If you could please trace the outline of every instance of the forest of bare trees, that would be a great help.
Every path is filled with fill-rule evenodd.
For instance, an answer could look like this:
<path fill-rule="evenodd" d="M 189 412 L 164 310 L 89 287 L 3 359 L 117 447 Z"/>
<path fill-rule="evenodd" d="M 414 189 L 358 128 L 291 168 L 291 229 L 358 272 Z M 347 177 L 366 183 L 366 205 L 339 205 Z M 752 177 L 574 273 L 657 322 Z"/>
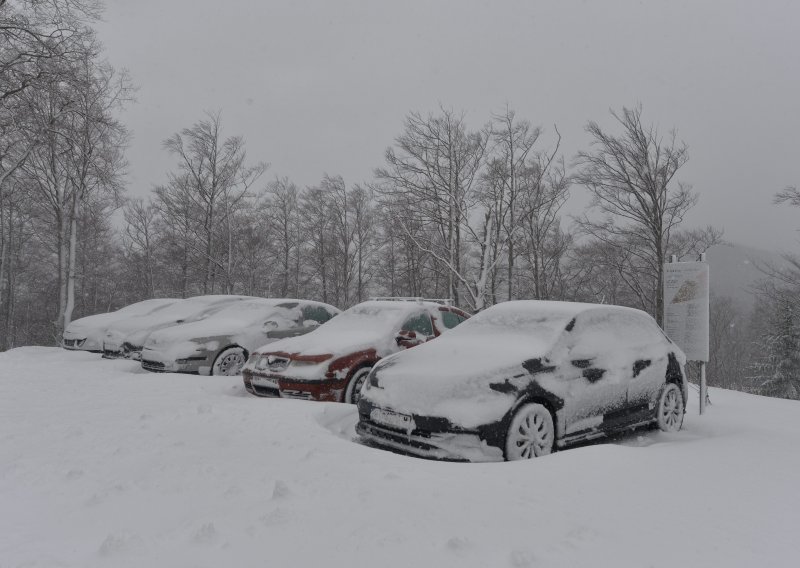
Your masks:
<path fill-rule="evenodd" d="M 56 344 L 65 326 L 74 318 L 114 309 L 144 298 L 220 293 L 313 298 L 345 308 L 375 295 L 449 297 L 472 313 L 500 301 L 524 298 L 612 303 L 640 308 L 661 320 L 663 264 L 672 254 L 690 261 L 723 238 L 716 228 L 688 229 L 681 222 L 699 196 L 679 175 L 690 155 L 676 132 L 662 132 L 646 120 L 641 106 L 624 108 L 585 126 L 591 145 L 576 156 L 564 156 L 558 127 L 542 128 L 507 106 L 474 128 L 463 113 L 442 106 L 431 113 L 409 112 L 370 179 L 356 182 L 328 172 L 316 184 L 302 188 L 261 159 L 248 155 L 244 137 L 226 132 L 223 112 L 209 112 L 162 142 L 173 166 L 145 198 L 125 196 L 125 151 L 129 136 L 118 112 L 133 100 L 132 80 L 108 64 L 92 29 L 99 7 L 91 0 L 0 1 L 0 290 L 0 350 L 28 344 Z M 791 269 L 775 268 L 753 312 L 729 298 L 712 299 L 710 384 L 797 398 L 800 394 L 796 305 L 790 298 L 800 284 L 800 261 Z M 567 217 L 563 208 L 575 191 L 590 195 L 591 203 L 582 215 Z M 798 191 L 791 187 L 778 195 L 777 202 L 799 205 Z"/>

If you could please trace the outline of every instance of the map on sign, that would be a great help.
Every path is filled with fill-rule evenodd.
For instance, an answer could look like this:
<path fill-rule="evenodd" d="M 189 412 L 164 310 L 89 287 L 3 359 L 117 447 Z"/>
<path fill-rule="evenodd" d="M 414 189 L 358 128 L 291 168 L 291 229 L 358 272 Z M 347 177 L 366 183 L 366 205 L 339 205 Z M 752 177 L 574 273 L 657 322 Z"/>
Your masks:
<path fill-rule="evenodd" d="M 708 264 L 704 262 L 681 262 L 664 264 L 664 331 L 684 352 L 689 360 L 707 362 L 709 353 L 709 271 Z"/>

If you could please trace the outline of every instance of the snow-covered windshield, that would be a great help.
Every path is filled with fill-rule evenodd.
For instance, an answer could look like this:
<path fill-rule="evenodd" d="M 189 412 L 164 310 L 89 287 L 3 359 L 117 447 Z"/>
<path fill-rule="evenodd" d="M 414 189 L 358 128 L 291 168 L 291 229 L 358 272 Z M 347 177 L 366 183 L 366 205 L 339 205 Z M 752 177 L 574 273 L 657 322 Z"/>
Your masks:
<path fill-rule="evenodd" d="M 276 323 L 293 320 L 300 316 L 299 310 L 295 310 L 298 314 L 292 314 L 292 310 L 285 307 L 280 307 L 263 302 L 254 302 L 243 301 L 229 303 L 214 313 L 209 317 L 212 321 L 219 318 L 230 319 L 235 319 L 244 325 L 248 325 L 266 322 L 271 319 L 276 320 Z"/>
<path fill-rule="evenodd" d="M 146 300 L 129 305 L 119 309 L 116 313 L 130 315 L 145 315 L 153 312 L 162 310 L 170 305 L 181 301 L 174 299 L 152 299 L 150 300 Z"/>
<path fill-rule="evenodd" d="M 472 317 L 448 333 L 451 338 L 462 336 L 477 336 L 520 335 L 546 342 L 554 341 L 565 328 L 575 315 L 571 310 L 563 310 L 542 308 L 540 309 L 520 306 L 518 302 L 511 302 L 507 305 L 499 304 Z"/>
<path fill-rule="evenodd" d="M 178 319 L 191 316 L 197 313 L 210 308 L 218 304 L 227 304 L 227 302 L 237 299 L 233 296 L 230 300 L 220 299 L 211 300 L 203 298 L 191 298 L 180 301 L 160 309 L 156 312 L 159 317 L 168 318 L 174 318 Z"/>
<path fill-rule="evenodd" d="M 388 304 L 366 303 L 357 305 L 345 311 L 325 324 L 326 333 L 334 334 L 342 332 L 350 332 L 354 330 L 373 332 L 377 334 L 389 332 L 395 327 L 410 313 L 409 306 L 398 302 L 397 305 Z"/>

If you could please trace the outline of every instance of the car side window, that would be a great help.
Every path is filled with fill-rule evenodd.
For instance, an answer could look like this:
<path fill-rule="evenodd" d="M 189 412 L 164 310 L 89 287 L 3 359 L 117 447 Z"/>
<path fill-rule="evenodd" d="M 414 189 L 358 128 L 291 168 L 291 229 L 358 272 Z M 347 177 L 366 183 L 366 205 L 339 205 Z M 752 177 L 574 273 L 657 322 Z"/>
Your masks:
<path fill-rule="evenodd" d="M 446 311 L 440 311 L 441 318 L 444 325 L 447 329 L 451 329 L 457 326 L 466 319 L 457 314 L 453 312 L 445 310 Z"/>
<path fill-rule="evenodd" d="M 430 316 L 426 313 L 422 313 L 411 317 L 405 321 L 401 328 L 402 331 L 413 331 L 424 336 L 429 337 L 434 335 L 432 322 Z"/>
<path fill-rule="evenodd" d="M 323 306 L 307 306 L 302 309 L 303 320 L 312 320 L 322 324 L 330 320 L 332 316 Z"/>

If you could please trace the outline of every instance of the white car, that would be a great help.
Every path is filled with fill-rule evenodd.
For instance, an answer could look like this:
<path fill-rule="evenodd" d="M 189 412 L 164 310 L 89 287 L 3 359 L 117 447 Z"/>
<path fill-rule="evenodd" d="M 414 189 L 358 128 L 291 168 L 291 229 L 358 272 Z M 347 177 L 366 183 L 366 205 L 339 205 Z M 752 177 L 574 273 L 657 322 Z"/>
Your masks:
<path fill-rule="evenodd" d="M 315 329 L 338 314 L 339 310 L 331 305 L 306 300 L 284 299 L 251 299 L 225 305 L 202 320 L 157 330 L 149 335 L 142 351 L 142 367 L 149 371 L 196 373 L 203 375 L 238 375 L 250 353 L 259 347 L 283 338 L 302 335 Z"/>
<path fill-rule="evenodd" d="M 80 350 L 94 352 L 102 352 L 104 336 L 109 326 L 129 318 L 150 314 L 181 300 L 171 298 L 143 300 L 115 311 L 88 316 L 75 320 L 68 325 L 64 332 L 62 340 L 62 347 L 71 350 Z"/>
<path fill-rule="evenodd" d="M 115 323 L 107 328 L 103 342 L 103 358 L 130 358 L 139 360 L 142 348 L 149 334 L 156 330 L 185 323 L 197 321 L 204 318 L 229 303 L 253 298 L 248 296 L 226 295 L 207 295 L 193 297 L 178 301 L 164 308 L 147 315 L 130 318 Z"/>

